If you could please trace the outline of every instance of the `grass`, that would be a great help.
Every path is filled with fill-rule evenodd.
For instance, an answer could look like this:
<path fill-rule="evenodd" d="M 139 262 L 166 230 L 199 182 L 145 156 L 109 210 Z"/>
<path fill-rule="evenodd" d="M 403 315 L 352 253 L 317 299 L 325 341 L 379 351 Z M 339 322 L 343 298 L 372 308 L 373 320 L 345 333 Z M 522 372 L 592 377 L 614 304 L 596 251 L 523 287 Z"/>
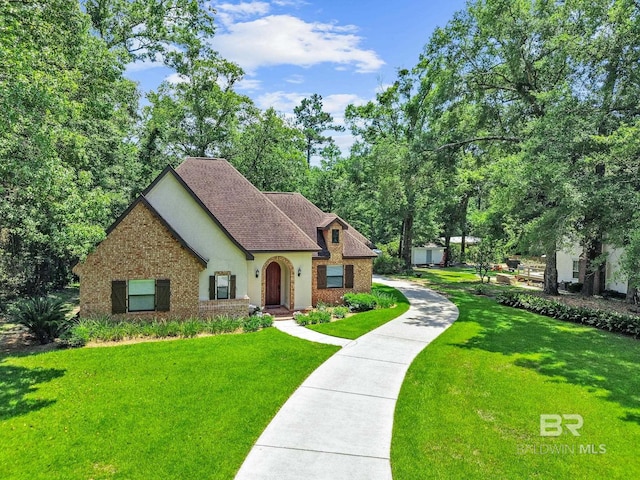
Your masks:
<path fill-rule="evenodd" d="M 307 376 L 338 348 L 312 343 L 288 336 L 273 328 L 255 333 L 149 343 L 102 348 L 63 350 L 22 357 L 6 357 L 0 360 L 0 462 L 3 479 L 133 479 L 166 478 L 197 479 L 205 478 L 232 479 L 257 438 L 282 404 Z"/>
<path fill-rule="evenodd" d="M 440 271 L 433 269 L 426 277 L 427 282 L 448 294 L 460 311 L 459 319 L 419 355 L 409 369 L 396 407 L 391 456 L 394 480 L 443 478 L 640 478 L 637 446 L 640 442 L 640 344 L 637 340 L 499 305 L 494 300 L 470 293 L 468 272 L 449 269 Z M 540 437 L 540 414 L 580 414 L 585 421 L 578 438 L 566 432 L 558 437 Z M 600 445 L 607 453 L 579 453 L 588 447 L 600 452 Z"/>
<path fill-rule="evenodd" d="M 322 324 L 309 325 L 306 327 L 321 333 L 338 337 L 350 339 L 355 339 L 406 312 L 409 308 L 409 303 L 406 297 L 396 289 L 388 286 L 378 284 L 374 284 L 372 290 L 392 296 L 395 300 L 395 306 L 390 308 L 373 310 L 356 314 L 344 319 L 338 320 L 334 322 Z"/>

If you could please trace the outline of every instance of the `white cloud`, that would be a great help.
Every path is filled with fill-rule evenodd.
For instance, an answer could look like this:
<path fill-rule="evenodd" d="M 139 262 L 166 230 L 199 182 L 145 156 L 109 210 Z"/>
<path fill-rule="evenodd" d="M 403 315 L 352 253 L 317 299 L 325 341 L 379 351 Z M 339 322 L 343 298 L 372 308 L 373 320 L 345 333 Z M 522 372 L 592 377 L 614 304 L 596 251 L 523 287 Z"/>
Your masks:
<path fill-rule="evenodd" d="M 225 32 L 216 35 L 213 40 L 213 46 L 222 56 L 239 64 L 250 73 L 260 67 L 286 64 L 307 67 L 323 63 L 333 63 L 343 66 L 355 66 L 357 72 L 366 73 L 378 70 L 384 63 L 375 51 L 363 49 L 360 45 L 362 37 L 355 35 L 356 27 L 350 25 L 342 26 L 326 23 L 309 23 L 290 15 L 269 15 L 250 21 L 227 24 Z"/>
<path fill-rule="evenodd" d="M 295 74 L 285 79 L 286 82 L 294 84 L 301 84 L 305 82 L 304 76 L 297 74 Z"/>
<path fill-rule="evenodd" d="M 172 84 L 187 83 L 188 79 L 184 76 L 176 72 L 169 75 L 163 80 L 167 82 Z"/>
<path fill-rule="evenodd" d="M 225 3 L 216 5 L 215 8 L 217 12 L 217 18 L 222 25 L 228 25 L 239 19 L 245 19 L 251 17 L 266 15 L 270 9 L 270 3 L 258 1 L 252 2 L 242 2 L 237 4 Z"/>
<path fill-rule="evenodd" d="M 258 107 L 264 110 L 272 107 L 277 111 L 284 113 L 289 113 L 293 112 L 294 107 L 300 104 L 301 100 L 309 95 L 297 93 L 291 93 L 279 91 L 275 92 L 271 92 L 260 95 L 256 98 L 256 103 Z"/>
<path fill-rule="evenodd" d="M 150 70 L 151 69 L 164 67 L 166 65 L 156 61 L 146 60 L 144 61 L 138 61 L 127 64 L 125 71 L 125 75 L 138 72 Z"/>
<path fill-rule="evenodd" d="M 254 91 L 262 89 L 262 81 L 257 79 L 253 79 L 243 78 L 237 85 L 237 90 L 250 91 Z"/>

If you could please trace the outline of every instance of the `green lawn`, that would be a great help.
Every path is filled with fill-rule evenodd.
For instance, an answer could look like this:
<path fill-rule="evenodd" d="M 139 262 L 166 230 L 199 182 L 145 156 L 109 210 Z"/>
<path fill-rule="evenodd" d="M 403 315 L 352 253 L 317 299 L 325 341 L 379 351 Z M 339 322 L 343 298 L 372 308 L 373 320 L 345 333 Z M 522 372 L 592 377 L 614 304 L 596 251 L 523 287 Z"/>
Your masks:
<path fill-rule="evenodd" d="M 257 333 L 107 347 L 57 351 L 37 355 L 0 358 L 0 477 L 10 479 L 140 479 L 163 478 L 196 479 L 232 479 L 257 438 L 280 407 L 306 377 L 335 351 L 337 347 L 306 342 L 270 328 Z"/>
<path fill-rule="evenodd" d="M 433 269 L 427 280 L 447 292 L 460 311 L 460 318 L 418 356 L 408 371 L 396 408 L 391 457 L 394 480 L 440 478 L 640 478 L 638 447 L 640 443 L 640 341 L 498 305 L 493 299 L 470 294 L 468 273 Z M 578 437 L 566 431 L 559 437 L 540 437 L 540 414 L 580 414 L 585 422 Z M 607 453 L 579 453 L 587 450 L 600 451 L 600 445 Z"/>
<path fill-rule="evenodd" d="M 372 289 L 393 296 L 396 301 L 395 307 L 390 308 L 373 310 L 356 314 L 344 319 L 339 320 L 329 323 L 321 324 L 307 325 L 306 327 L 321 333 L 338 337 L 350 339 L 355 339 L 389 321 L 397 317 L 409 309 L 409 303 L 405 296 L 396 289 L 388 286 L 378 284 L 374 284 Z"/>

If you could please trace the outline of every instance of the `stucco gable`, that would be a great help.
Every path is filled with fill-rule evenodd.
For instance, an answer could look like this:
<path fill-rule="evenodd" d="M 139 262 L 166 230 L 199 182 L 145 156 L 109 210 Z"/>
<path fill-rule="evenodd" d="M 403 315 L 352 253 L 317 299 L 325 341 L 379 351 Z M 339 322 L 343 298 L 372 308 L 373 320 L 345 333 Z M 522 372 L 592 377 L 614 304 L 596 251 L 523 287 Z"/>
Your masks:
<path fill-rule="evenodd" d="M 83 275 L 87 266 L 92 264 L 93 257 L 105 242 L 111 242 L 118 241 L 119 235 L 113 234 L 123 223 L 125 228 L 134 228 L 138 231 L 137 236 L 141 238 L 148 236 L 152 233 L 144 230 L 150 226 L 155 227 L 155 225 L 146 221 L 141 224 L 139 218 L 149 217 L 138 214 L 132 215 L 132 212 L 142 209 L 146 210 L 162 228 L 166 234 L 170 235 L 181 247 L 199 263 L 202 268 L 206 267 L 208 260 L 189 245 L 154 208 L 142 195 L 132 203 L 106 231 L 107 236 L 106 239 L 96 246 L 95 252 L 90 253 L 84 261 L 79 263 L 73 268 L 73 272 L 79 276 Z"/>

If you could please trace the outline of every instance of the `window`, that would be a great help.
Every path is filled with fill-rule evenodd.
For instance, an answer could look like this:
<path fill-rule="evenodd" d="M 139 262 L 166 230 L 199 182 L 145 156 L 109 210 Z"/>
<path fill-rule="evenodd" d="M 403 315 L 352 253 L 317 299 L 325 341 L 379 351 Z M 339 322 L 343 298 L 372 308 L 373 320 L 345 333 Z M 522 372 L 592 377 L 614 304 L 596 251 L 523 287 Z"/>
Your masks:
<path fill-rule="evenodd" d="M 111 293 L 112 309 L 112 313 L 119 314 L 130 312 L 165 311 L 170 311 L 170 280 L 166 279 L 136 279 L 134 280 L 115 280 L 111 282 L 112 286 Z"/>
<path fill-rule="evenodd" d="M 354 265 L 317 265 L 317 289 L 338 288 L 354 288 Z"/>
<path fill-rule="evenodd" d="M 216 299 L 229 299 L 229 275 L 216 275 Z"/>
<path fill-rule="evenodd" d="M 574 279 L 578 279 L 579 277 L 579 260 L 573 260 L 572 265 L 572 278 Z"/>
<path fill-rule="evenodd" d="M 338 229 L 332 229 L 332 243 L 339 243 L 340 241 L 340 230 Z"/>
<path fill-rule="evenodd" d="M 128 283 L 128 311 L 132 312 L 141 311 L 155 311 L 155 299 L 156 295 L 155 280 L 151 279 L 149 280 L 130 280 Z"/>
<path fill-rule="evenodd" d="M 209 300 L 217 300 L 236 299 L 236 275 L 231 275 L 230 272 L 215 272 L 215 275 L 209 276 Z"/>
<path fill-rule="evenodd" d="M 331 265 L 327 265 L 327 288 L 342 288 L 343 284 L 344 270 L 342 265 L 335 266 Z"/>

